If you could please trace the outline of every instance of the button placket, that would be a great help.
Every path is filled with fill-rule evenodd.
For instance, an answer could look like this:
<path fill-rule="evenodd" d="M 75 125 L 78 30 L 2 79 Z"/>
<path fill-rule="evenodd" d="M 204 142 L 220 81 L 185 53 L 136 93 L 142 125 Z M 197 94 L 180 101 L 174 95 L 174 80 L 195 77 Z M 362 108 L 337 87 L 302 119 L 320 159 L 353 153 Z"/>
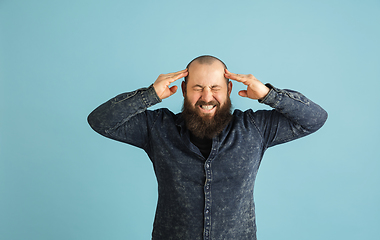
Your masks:
<path fill-rule="evenodd" d="M 211 189 L 212 173 L 211 169 L 212 169 L 211 161 L 215 156 L 217 152 L 218 140 L 214 138 L 212 148 L 209 156 L 204 165 L 205 172 L 206 178 L 204 189 L 205 197 L 204 221 L 204 240 L 210 240 L 211 232 L 211 207 L 212 203 L 211 196 Z"/>
<path fill-rule="evenodd" d="M 205 188 L 204 186 L 205 197 L 204 222 L 205 223 L 204 228 L 204 238 L 205 240 L 209 240 L 211 228 L 211 185 L 210 187 L 211 179 L 211 164 L 209 160 L 207 160 L 205 164 L 205 169 L 206 177 Z"/>

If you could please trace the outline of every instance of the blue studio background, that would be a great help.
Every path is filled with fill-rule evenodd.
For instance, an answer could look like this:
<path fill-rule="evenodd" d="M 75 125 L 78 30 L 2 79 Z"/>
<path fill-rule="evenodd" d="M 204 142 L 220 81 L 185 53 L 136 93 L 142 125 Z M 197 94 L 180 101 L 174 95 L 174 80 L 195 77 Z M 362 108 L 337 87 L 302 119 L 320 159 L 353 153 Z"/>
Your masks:
<path fill-rule="evenodd" d="M 157 186 L 151 163 L 143 150 L 104 138 L 90 129 L 85 118 L 98 105 L 120 93 L 147 86 L 154 82 L 158 75 L 184 69 L 188 62 L 199 55 L 209 54 L 222 58 L 232 72 L 254 75 L 264 83 L 269 82 L 277 87 L 298 90 L 325 108 L 329 114 L 328 122 L 320 131 L 303 139 L 269 149 L 264 157 L 257 179 L 255 193 L 258 233 L 259 240 L 287 239 L 298 240 L 309 239 L 379 240 L 378 229 L 380 222 L 379 129 L 380 28 L 380 2 L 376 0 L 329 0 L 315 1 L 287 0 L 217 1 L 209 0 L 177 1 L 150 1 L 30 0 L 1 0 L 0 5 L 0 239 L 8 240 L 127 239 L 150 239 L 157 198 Z M 236 93 L 245 87 L 235 81 L 231 100 L 236 109 L 261 109 L 266 107 L 252 100 L 241 98 Z M 182 95 L 178 93 L 154 107 L 166 107 L 175 112 L 181 111 Z"/>

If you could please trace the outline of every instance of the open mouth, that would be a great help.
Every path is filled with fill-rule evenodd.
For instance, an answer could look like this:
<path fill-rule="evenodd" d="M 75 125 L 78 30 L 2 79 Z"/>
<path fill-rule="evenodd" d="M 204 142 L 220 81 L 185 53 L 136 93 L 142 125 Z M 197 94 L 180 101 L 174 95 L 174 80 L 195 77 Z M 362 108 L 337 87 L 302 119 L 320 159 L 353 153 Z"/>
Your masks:
<path fill-rule="evenodd" d="M 216 107 L 216 105 L 199 105 L 201 109 L 208 111 L 209 111 Z"/>

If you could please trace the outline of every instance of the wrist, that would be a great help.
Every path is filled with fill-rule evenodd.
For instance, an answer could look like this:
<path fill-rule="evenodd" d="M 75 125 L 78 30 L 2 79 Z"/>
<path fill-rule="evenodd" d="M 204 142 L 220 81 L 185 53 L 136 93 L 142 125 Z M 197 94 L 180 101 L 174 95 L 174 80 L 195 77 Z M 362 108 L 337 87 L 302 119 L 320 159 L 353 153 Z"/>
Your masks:
<path fill-rule="evenodd" d="M 162 100 L 158 95 L 157 91 L 154 86 L 154 84 L 152 84 L 147 88 L 146 95 L 146 99 L 150 99 L 148 100 L 154 104 L 162 101 Z"/>
<path fill-rule="evenodd" d="M 262 96 L 257 100 L 261 101 L 268 95 L 270 91 L 273 87 L 269 84 L 267 84 L 263 85 L 263 87 L 260 95 Z"/>
<path fill-rule="evenodd" d="M 274 88 L 271 84 L 267 83 L 264 85 L 267 89 L 267 91 L 265 95 L 266 96 L 264 96 L 261 98 L 257 100 L 261 103 L 262 103 L 264 102 L 267 97 L 268 97 L 270 93 Z"/>

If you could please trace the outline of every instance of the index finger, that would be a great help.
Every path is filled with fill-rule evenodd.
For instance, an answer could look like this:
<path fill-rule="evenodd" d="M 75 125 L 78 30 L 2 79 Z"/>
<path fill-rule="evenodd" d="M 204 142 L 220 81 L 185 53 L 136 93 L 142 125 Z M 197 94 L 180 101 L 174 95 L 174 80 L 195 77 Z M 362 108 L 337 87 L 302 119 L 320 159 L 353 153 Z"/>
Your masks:
<path fill-rule="evenodd" d="M 171 83 L 179 79 L 188 75 L 188 71 L 189 70 L 185 69 L 177 72 L 167 74 L 167 77 L 170 83 Z"/>
<path fill-rule="evenodd" d="M 185 69 L 172 73 L 174 74 L 186 72 L 189 70 L 186 68 Z"/>
<path fill-rule="evenodd" d="M 244 77 L 244 75 L 232 73 L 226 69 L 225 70 L 225 74 L 226 78 L 227 78 L 241 82 L 245 82 Z"/>

